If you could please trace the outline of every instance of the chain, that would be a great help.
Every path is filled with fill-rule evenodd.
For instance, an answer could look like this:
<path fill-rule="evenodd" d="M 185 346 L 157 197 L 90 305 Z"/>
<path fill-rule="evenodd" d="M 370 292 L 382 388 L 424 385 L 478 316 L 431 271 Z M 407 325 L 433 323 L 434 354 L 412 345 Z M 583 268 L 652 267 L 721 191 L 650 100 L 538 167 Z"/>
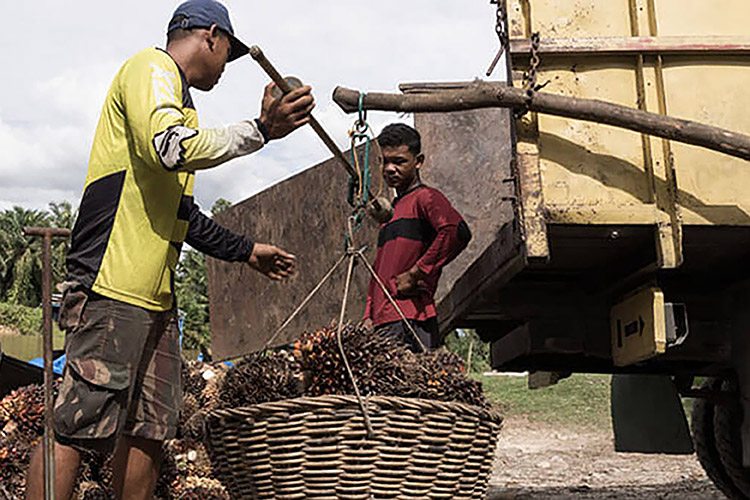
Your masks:
<path fill-rule="evenodd" d="M 358 118 L 349 134 L 351 139 L 350 156 L 350 162 L 356 173 L 357 177 L 350 176 L 349 183 L 347 201 L 353 208 L 353 213 L 356 222 L 354 228 L 355 232 L 359 229 L 364 219 L 368 203 L 372 176 L 370 165 L 371 144 L 374 140 L 372 131 L 367 121 L 367 112 L 364 108 L 364 93 L 360 93 Z M 358 146 L 363 146 L 362 161 L 358 150 Z M 348 245 L 349 237 L 348 235 L 344 245 Z"/>
<path fill-rule="evenodd" d="M 516 119 L 520 119 L 529 112 L 535 93 L 540 87 L 537 82 L 538 78 L 538 70 L 541 60 L 539 55 L 540 41 L 540 35 L 538 31 L 531 34 L 531 51 L 529 69 L 524 75 L 523 79 L 524 83 L 523 88 L 525 93 L 524 108 L 515 113 Z"/>
<path fill-rule="evenodd" d="M 505 0 L 490 0 L 490 4 L 497 5 L 496 12 L 496 20 L 495 31 L 499 39 L 500 47 L 495 57 L 487 71 L 485 76 L 489 77 L 493 73 L 503 54 L 508 43 L 508 35 L 505 26 L 506 13 Z"/>

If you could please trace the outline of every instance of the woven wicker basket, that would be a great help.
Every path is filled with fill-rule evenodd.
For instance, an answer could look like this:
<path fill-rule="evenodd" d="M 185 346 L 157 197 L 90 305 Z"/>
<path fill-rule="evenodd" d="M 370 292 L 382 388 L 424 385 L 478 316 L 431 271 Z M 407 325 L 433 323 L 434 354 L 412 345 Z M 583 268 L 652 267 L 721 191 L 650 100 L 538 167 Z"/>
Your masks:
<path fill-rule="evenodd" d="M 495 412 L 463 404 L 390 397 L 372 397 L 368 399 L 368 412 L 375 435 L 368 439 L 364 419 L 354 396 L 323 396 L 315 398 L 303 398 L 212 412 L 206 421 L 207 443 L 216 474 L 234 498 L 339 500 L 344 499 L 481 499 L 485 497 L 502 418 Z"/>

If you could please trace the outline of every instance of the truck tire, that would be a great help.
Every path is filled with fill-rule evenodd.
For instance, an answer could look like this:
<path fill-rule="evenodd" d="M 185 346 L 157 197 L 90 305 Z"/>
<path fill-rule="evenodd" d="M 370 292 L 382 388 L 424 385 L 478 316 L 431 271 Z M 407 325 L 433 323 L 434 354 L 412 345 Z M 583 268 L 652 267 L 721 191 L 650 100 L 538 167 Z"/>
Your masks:
<path fill-rule="evenodd" d="M 746 498 L 750 498 L 750 469 L 743 467 L 741 430 L 742 410 L 739 405 L 725 406 L 716 404 L 714 411 L 714 438 L 720 458 L 726 472 L 734 485 Z M 724 382 L 722 387 L 723 391 L 735 391 L 734 383 Z"/>
<path fill-rule="evenodd" d="M 700 463 L 709 478 L 718 489 L 728 498 L 732 500 L 746 500 L 750 498 L 742 493 L 733 482 L 723 465 L 716 444 L 714 430 L 715 405 L 707 400 L 700 398 L 694 400 L 691 419 L 691 426 L 695 450 Z M 720 389 L 722 383 L 720 379 L 712 378 L 704 382 L 700 388 L 715 391 Z"/>

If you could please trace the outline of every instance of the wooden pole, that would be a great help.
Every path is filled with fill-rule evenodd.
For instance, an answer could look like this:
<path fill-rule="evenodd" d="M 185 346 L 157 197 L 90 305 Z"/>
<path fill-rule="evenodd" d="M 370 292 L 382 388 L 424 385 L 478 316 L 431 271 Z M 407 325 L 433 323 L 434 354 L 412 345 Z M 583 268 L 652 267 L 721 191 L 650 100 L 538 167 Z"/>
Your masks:
<path fill-rule="evenodd" d="M 468 350 L 467 361 L 467 374 L 471 373 L 472 362 L 472 358 L 474 342 L 475 340 L 473 336 L 472 335 L 470 342 Z"/>
<path fill-rule="evenodd" d="M 354 168 L 344 154 L 338 147 L 319 122 L 311 114 L 309 117 L 309 124 L 325 145 L 352 178 L 356 179 L 358 175 Z M 260 47 L 256 45 L 249 48 L 249 53 L 253 58 L 264 70 L 284 94 L 290 93 L 293 89 L 281 75 L 267 58 Z M 389 200 L 381 197 L 375 197 L 369 188 L 367 191 L 368 197 L 372 210 L 367 211 L 371 216 L 381 223 L 387 222 L 392 216 L 393 212 Z"/>
<path fill-rule="evenodd" d="M 424 93 L 402 94 L 371 93 L 366 95 L 363 102 L 363 109 L 406 113 L 411 112 L 452 112 L 494 107 L 524 109 L 545 114 L 605 124 L 675 141 L 702 147 L 750 161 L 750 136 L 693 121 L 669 117 L 599 100 L 569 97 L 536 91 L 530 95 L 521 89 L 510 87 L 506 84 L 477 81 L 462 88 L 429 91 Z M 333 99 L 346 113 L 357 112 L 360 92 L 338 86 L 333 92 Z"/>

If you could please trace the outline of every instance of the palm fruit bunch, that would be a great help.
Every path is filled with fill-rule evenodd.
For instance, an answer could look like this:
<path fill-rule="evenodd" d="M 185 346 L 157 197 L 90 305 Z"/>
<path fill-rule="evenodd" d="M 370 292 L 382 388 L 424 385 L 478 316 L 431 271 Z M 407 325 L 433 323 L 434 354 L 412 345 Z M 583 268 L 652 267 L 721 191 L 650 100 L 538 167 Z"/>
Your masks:
<path fill-rule="evenodd" d="M 0 401 L 0 482 L 5 490 L 0 490 L 0 499 L 3 493 L 12 499 L 25 497 L 26 479 L 31 453 L 41 441 L 44 431 L 44 390 L 42 385 L 29 385 L 13 391 Z M 109 458 L 101 454 L 90 452 L 82 454 L 77 490 L 72 498 L 91 500 L 111 498 L 111 490 L 112 470 Z M 60 378 L 52 385 L 55 395 L 59 387 Z"/>
<path fill-rule="evenodd" d="M 204 411 L 214 409 L 219 402 L 218 398 L 221 386 L 228 369 L 227 365 L 220 363 L 213 365 L 206 365 L 202 372 L 202 376 L 206 382 L 205 386 L 201 393 L 199 400 Z"/>
<path fill-rule="evenodd" d="M 444 349 L 414 354 L 404 341 L 358 326 L 346 325 L 342 330 L 342 345 L 360 392 L 365 396 L 376 395 L 420 398 L 447 401 L 456 401 L 479 406 L 487 406 L 487 402 L 480 383 L 467 376 L 463 360 L 459 356 Z M 353 388 L 340 354 L 337 338 L 337 328 L 330 327 L 303 335 L 295 344 L 295 355 L 303 370 L 310 374 L 309 385 L 304 393 L 308 396 L 316 396 L 328 394 L 353 394 Z"/>
<path fill-rule="evenodd" d="M 302 373 L 293 356 L 287 350 L 277 350 L 253 354 L 246 357 L 224 376 L 218 396 L 218 408 L 233 408 L 299 397 L 303 395 L 303 382 Z"/>
<path fill-rule="evenodd" d="M 182 385 L 183 401 L 181 406 L 178 427 L 178 437 L 187 437 L 182 433 L 188 429 L 188 423 L 201 408 L 201 394 L 206 385 L 206 381 L 202 376 L 202 367 L 203 363 L 198 361 L 187 361 L 183 357 L 181 371 L 181 379 Z M 187 432 L 189 438 L 191 433 Z"/>
<path fill-rule="evenodd" d="M 372 331 L 349 324 L 343 327 L 341 334 L 343 349 L 360 391 L 364 395 L 395 395 L 402 382 L 402 377 L 398 369 L 399 361 L 408 351 L 407 345 L 396 339 L 379 335 Z M 308 385 L 305 391 L 306 396 L 317 396 L 329 394 L 354 394 L 354 389 L 341 356 L 337 336 L 337 328 L 330 327 L 304 334 L 295 344 L 295 357 L 304 371 L 309 375 Z"/>
<path fill-rule="evenodd" d="M 481 383 L 467 376 L 464 361 L 460 356 L 443 348 L 435 350 L 406 356 L 403 360 L 402 369 L 405 379 L 401 396 L 444 401 L 454 401 L 487 408 L 489 404 L 483 391 Z"/>
<path fill-rule="evenodd" d="M 112 484 L 113 473 L 110 455 L 105 453 L 87 451 L 82 453 L 81 458 L 81 463 L 78 473 L 78 482 L 82 485 L 85 483 L 91 483 L 96 484 L 104 488 L 108 491 Z M 83 491 L 79 490 L 79 500 Z"/>
<path fill-rule="evenodd" d="M 206 368 L 206 364 L 200 361 L 189 361 L 183 358 L 182 363 L 182 385 L 183 395 L 190 394 L 196 398 L 200 398 L 202 392 L 206 385 L 206 381 L 203 376 L 203 372 Z"/>
<path fill-rule="evenodd" d="M 26 481 L 26 473 L 28 466 L 31 450 L 37 443 L 29 444 L 4 436 L 0 436 L 0 497 L 7 497 L 11 499 L 19 499 L 25 497 Z"/>
<path fill-rule="evenodd" d="M 181 407 L 178 431 L 178 437 L 195 441 L 199 441 L 203 438 L 204 430 L 203 422 L 206 414 L 216 408 L 219 402 L 219 390 L 227 369 L 224 364 L 210 364 L 197 361 L 183 361 L 182 377 L 183 383 L 183 403 Z"/>
<path fill-rule="evenodd" d="M 42 434 L 44 429 L 44 391 L 43 386 L 34 384 L 16 389 L 0 401 L 0 431 L 6 434 L 15 433 L 22 433 L 29 436 L 34 436 Z"/>
<path fill-rule="evenodd" d="M 31 453 L 41 440 L 44 430 L 44 393 L 43 386 L 35 384 L 19 388 L 4 397 L 0 403 L 0 482 L 3 486 L 6 496 L 13 498 L 21 498 L 25 495 L 26 481 L 25 481 Z"/>
<path fill-rule="evenodd" d="M 210 478 L 190 476 L 176 488 L 172 498 L 175 500 L 231 500 L 226 490 L 218 480 Z"/>
<path fill-rule="evenodd" d="M 155 496 L 164 500 L 175 500 L 185 498 L 199 498 L 195 495 L 201 494 L 204 499 L 217 499 L 228 500 L 228 496 L 222 484 L 213 477 L 213 472 L 208 455 L 202 444 L 183 440 L 175 439 L 165 443 L 163 447 L 163 461 L 160 476 L 157 483 Z"/>
<path fill-rule="evenodd" d="M 72 496 L 78 500 L 110 500 L 114 498 L 112 490 L 95 481 L 84 481 L 77 486 L 77 492 Z"/>

